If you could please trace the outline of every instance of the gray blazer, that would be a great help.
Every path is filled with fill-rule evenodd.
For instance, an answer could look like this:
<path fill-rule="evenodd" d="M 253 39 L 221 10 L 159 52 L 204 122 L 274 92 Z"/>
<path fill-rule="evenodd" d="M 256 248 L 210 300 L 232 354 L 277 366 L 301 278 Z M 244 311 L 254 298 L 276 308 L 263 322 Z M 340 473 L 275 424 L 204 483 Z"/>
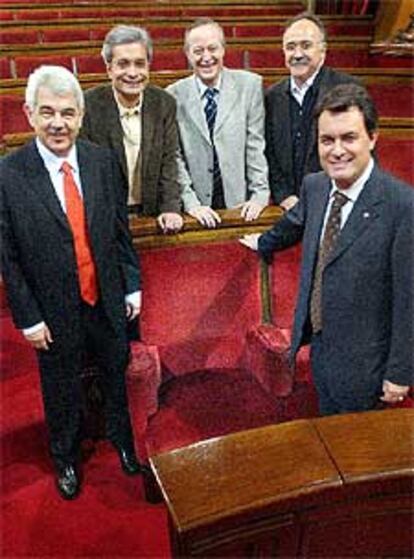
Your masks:
<path fill-rule="evenodd" d="M 260 76 L 247 71 L 223 69 L 214 135 L 214 139 L 222 176 L 226 207 L 234 207 L 250 199 L 266 205 L 269 197 L 267 162 L 264 153 L 264 110 L 262 80 Z M 180 139 L 180 148 L 177 155 L 182 196 L 185 210 L 202 205 L 211 206 L 212 195 L 213 150 L 195 75 L 174 82 L 167 89 L 177 100 L 177 116 Z"/>
<path fill-rule="evenodd" d="M 356 202 L 324 270 L 322 308 L 324 325 L 323 330 L 324 343 L 331 348 L 326 369 L 335 372 L 328 379 L 331 394 L 349 410 L 370 409 L 376 403 L 385 379 L 400 385 L 411 385 L 413 381 L 414 351 L 413 267 L 414 263 L 414 189 L 375 167 Z M 310 341 L 309 306 L 320 235 L 331 186 L 331 182 L 324 172 L 305 176 L 299 202 L 276 223 L 273 228 L 259 238 L 259 252 L 268 260 L 273 252 L 302 241 L 303 247 L 300 286 L 296 308 L 291 350 L 293 356 L 303 344 Z"/>

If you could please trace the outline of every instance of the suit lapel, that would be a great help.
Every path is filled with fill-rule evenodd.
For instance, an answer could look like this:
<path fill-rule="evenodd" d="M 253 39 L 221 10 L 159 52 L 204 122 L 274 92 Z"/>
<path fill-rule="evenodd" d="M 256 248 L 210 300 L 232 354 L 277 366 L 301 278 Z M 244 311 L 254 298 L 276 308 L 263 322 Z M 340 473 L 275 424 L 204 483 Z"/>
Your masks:
<path fill-rule="evenodd" d="M 352 244 L 369 230 L 379 215 L 379 208 L 383 201 L 380 173 L 378 169 L 375 167 L 356 202 L 338 239 L 338 242 L 328 262 L 330 264 L 344 253 Z"/>
<path fill-rule="evenodd" d="M 105 97 L 108 97 L 109 103 L 105 100 L 104 105 L 105 109 L 102 115 L 102 122 L 105 123 L 107 128 L 111 147 L 116 153 L 126 179 L 128 176 L 127 164 L 123 140 L 123 131 L 120 119 L 119 112 L 111 86 L 108 86 L 104 93 Z"/>
<path fill-rule="evenodd" d="M 236 85 L 232 76 L 225 68 L 222 72 L 222 79 L 216 120 L 214 130 L 215 134 L 218 134 L 226 119 L 231 114 L 238 99 Z"/>
<path fill-rule="evenodd" d="M 41 203 L 45 205 L 58 222 L 65 227 L 69 227 L 66 217 L 55 191 L 48 172 L 38 151 L 34 140 L 27 145 L 27 156 L 26 160 L 27 166 L 27 175 L 29 179 L 28 187 L 35 191 L 38 199 Z"/>
<path fill-rule="evenodd" d="M 320 194 L 316 197 L 312 206 L 308 208 L 307 212 L 309 223 L 310 233 L 309 237 L 310 239 L 309 254 L 313 260 L 316 257 L 319 250 L 320 241 L 320 237 L 327 205 L 331 188 L 330 178 L 323 174 L 323 183 Z"/>
<path fill-rule="evenodd" d="M 82 187 L 83 198 L 86 216 L 89 227 L 91 226 L 92 221 L 96 204 L 96 194 L 97 190 L 94 186 L 97 182 L 98 179 L 97 174 L 98 174 L 94 158 L 88 156 L 88 150 L 86 144 L 79 142 L 77 144 L 77 152 L 79 169 Z"/>
<path fill-rule="evenodd" d="M 202 102 L 200 100 L 200 94 L 197 85 L 195 76 L 193 75 L 188 82 L 188 88 L 185 93 L 187 98 L 184 101 L 190 119 L 197 127 L 207 142 L 211 145 L 211 141 Z"/>
<path fill-rule="evenodd" d="M 278 94 L 276 101 L 278 105 L 277 113 L 276 117 L 278 120 L 275 124 L 277 132 L 277 138 L 275 138 L 275 146 L 283 146 L 283 149 L 280 149 L 278 155 L 283 161 L 282 168 L 288 170 L 290 175 L 292 175 L 292 164 L 293 158 L 291 133 L 290 112 L 290 97 L 289 93 L 290 89 L 290 83 L 289 78 L 283 82 L 283 86 Z"/>
<path fill-rule="evenodd" d="M 155 120 L 157 113 L 157 102 L 149 85 L 144 94 L 142 112 L 142 137 L 141 146 L 142 168 L 141 176 L 145 178 L 148 164 L 151 157 L 151 153 L 153 144 L 153 139 L 155 128 Z"/>

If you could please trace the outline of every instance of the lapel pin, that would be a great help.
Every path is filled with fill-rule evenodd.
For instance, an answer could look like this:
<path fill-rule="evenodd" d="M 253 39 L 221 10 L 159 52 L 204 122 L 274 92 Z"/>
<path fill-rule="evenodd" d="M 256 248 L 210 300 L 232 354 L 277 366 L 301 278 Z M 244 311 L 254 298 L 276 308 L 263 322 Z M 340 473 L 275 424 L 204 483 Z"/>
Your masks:
<path fill-rule="evenodd" d="M 366 219 L 370 217 L 370 213 L 367 211 L 366 210 L 363 214 L 363 218 L 364 218 Z"/>

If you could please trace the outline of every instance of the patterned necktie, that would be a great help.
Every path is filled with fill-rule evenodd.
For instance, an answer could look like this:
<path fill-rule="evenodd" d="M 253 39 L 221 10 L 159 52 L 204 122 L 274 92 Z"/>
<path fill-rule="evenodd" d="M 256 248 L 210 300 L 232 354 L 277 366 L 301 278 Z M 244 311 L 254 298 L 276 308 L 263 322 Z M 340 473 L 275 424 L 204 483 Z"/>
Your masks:
<path fill-rule="evenodd" d="M 73 235 L 75 254 L 76 258 L 81 296 L 84 301 L 91 305 L 96 304 L 98 297 L 98 291 L 97 276 L 90 245 L 88 235 L 84 205 L 73 177 L 72 169 L 69 163 L 64 162 L 61 167 L 63 174 L 64 193 L 66 206 L 66 213 Z"/>
<path fill-rule="evenodd" d="M 225 205 L 223 189 L 221 173 L 214 141 L 214 129 L 217 112 L 217 105 L 216 96 L 219 91 L 214 88 L 207 88 L 204 95 L 205 95 L 207 101 L 204 108 L 208 129 L 209 129 L 210 137 L 213 147 L 213 189 L 212 208 L 214 209 L 225 208 Z"/>
<path fill-rule="evenodd" d="M 341 227 L 341 209 L 350 199 L 337 190 L 334 194 L 334 199 L 330 209 L 322 242 L 319 248 L 318 257 L 314 277 L 311 298 L 310 315 L 313 332 L 316 333 L 322 329 L 322 281 L 323 271 L 329 256 L 337 242 Z"/>

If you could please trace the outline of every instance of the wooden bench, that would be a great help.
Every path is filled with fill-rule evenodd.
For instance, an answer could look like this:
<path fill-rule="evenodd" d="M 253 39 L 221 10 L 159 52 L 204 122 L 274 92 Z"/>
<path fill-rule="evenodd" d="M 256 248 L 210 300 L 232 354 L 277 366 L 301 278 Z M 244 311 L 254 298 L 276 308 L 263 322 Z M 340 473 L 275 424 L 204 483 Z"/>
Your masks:
<path fill-rule="evenodd" d="M 339 557 L 411 557 L 414 550 L 414 521 L 412 504 L 414 476 L 414 410 L 401 409 L 369 412 L 297 421 L 231 434 L 151 457 L 150 462 L 169 511 L 170 537 L 173 557 Z"/>
<path fill-rule="evenodd" d="M 114 26 L 117 21 L 125 23 L 126 19 L 119 13 L 116 17 L 106 18 L 56 19 L 58 20 L 11 22 L 5 24 L 0 34 L 0 44 L 7 45 L 30 43 L 67 42 L 73 40 L 93 40 L 102 39 L 108 30 Z M 222 16 L 215 18 L 223 27 L 226 37 L 281 37 L 285 27 L 287 17 L 277 16 L 244 16 L 236 17 Z M 157 42 L 167 38 L 183 38 L 184 31 L 188 25 L 195 20 L 191 17 L 162 16 L 156 17 L 151 16 L 146 18 L 134 18 L 134 24 L 143 25 L 150 33 L 153 39 Z M 329 36 L 333 35 L 371 36 L 373 31 L 373 18 L 359 17 L 352 17 L 345 22 L 331 17 L 322 17 Z"/>

